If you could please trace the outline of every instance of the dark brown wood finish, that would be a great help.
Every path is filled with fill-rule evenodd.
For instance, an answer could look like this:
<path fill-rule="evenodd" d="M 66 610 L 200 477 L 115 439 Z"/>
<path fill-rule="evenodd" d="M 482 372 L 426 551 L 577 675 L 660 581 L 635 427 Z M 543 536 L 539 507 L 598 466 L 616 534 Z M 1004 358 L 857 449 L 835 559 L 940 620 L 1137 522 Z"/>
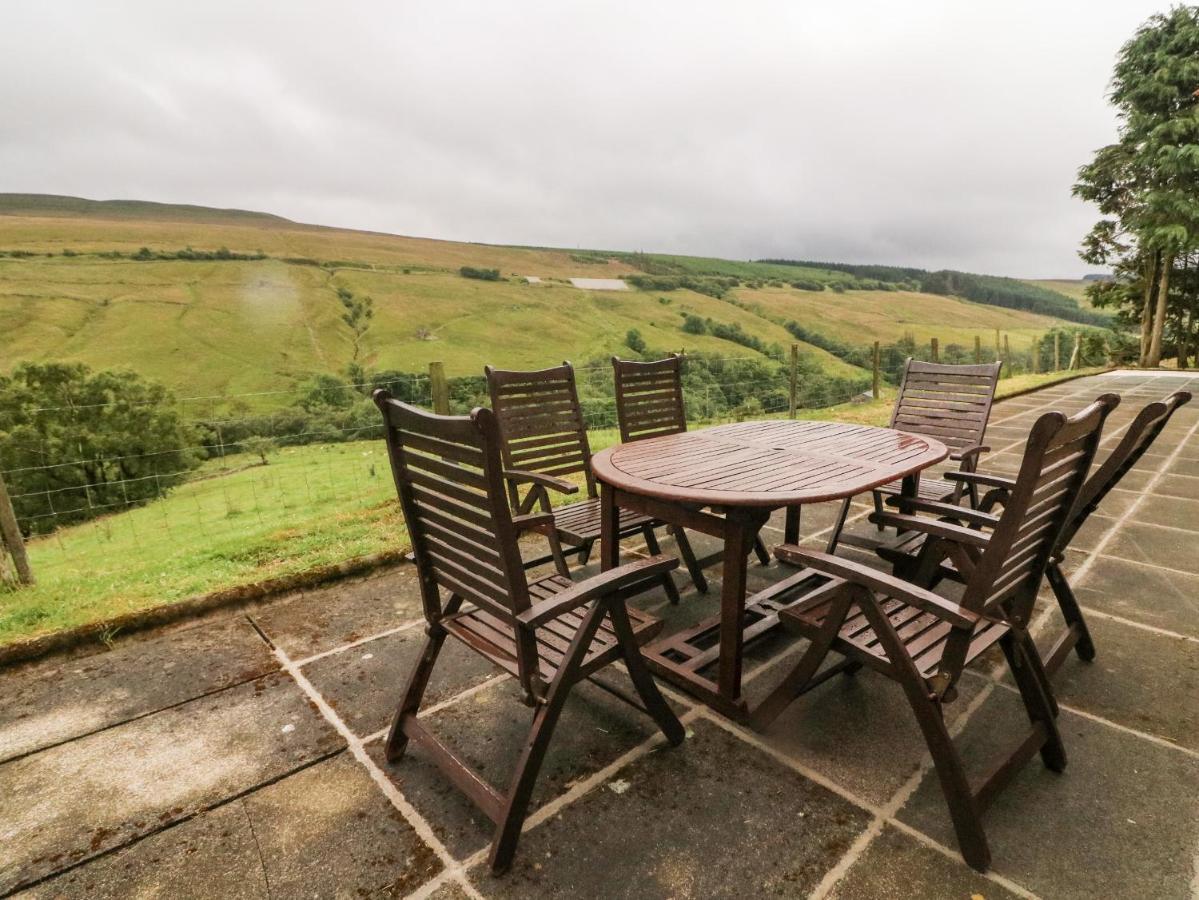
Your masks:
<path fill-rule="evenodd" d="M 577 584 L 559 573 L 529 582 L 517 543 L 522 531 L 538 531 L 554 546 L 559 541 L 553 518 L 543 513 L 514 514 L 509 501 L 496 418 L 491 410 L 476 409 L 467 417 L 436 416 L 395 400 L 384 390 L 373 396 L 383 415 L 393 475 L 413 545 L 426 621 L 426 641 L 397 709 L 385 748 L 389 763 L 399 762 L 410 740 L 420 746 L 444 774 L 496 824 L 489 862 L 494 872 L 505 871 L 513 858 L 539 768 L 566 698 L 575 684 L 618 659 L 624 662 L 645 710 L 674 746 L 682 742 L 683 729 L 646 670 L 638 648 L 661 630 L 660 620 L 625 605 L 626 599 L 651 587 L 678 565 L 677 561 L 661 555 L 612 569 Z M 535 709 L 531 730 L 507 790 L 502 792 L 469 766 L 417 718 L 422 698 L 446 637 L 452 636 L 518 680 L 525 703 Z"/>
<path fill-rule="evenodd" d="M 765 634 L 778 623 L 777 588 L 769 589 L 746 604 L 746 556 L 755 537 L 773 509 L 849 496 L 898 479 L 907 480 L 909 490 L 915 489 L 914 475 L 947 457 L 948 449 L 937 440 L 883 428 L 826 422 L 769 420 L 730 424 L 624 444 L 596 453 L 591 465 L 603 489 L 603 566 L 612 567 L 617 564 L 615 530 L 617 508 L 628 508 L 688 529 L 722 538 L 727 551 L 723 561 L 721 615 L 646 647 L 644 653 L 653 668 L 728 716 L 744 720 L 750 711 L 741 694 L 741 661 L 745 640 Z M 715 665 L 715 680 L 703 671 Z"/>
<path fill-rule="evenodd" d="M 960 471 L 974 471 L 979 457 L 989 449 L 983 443 L 1002 363 L 970 365 L 951 365 L 919 361 L 909 358 L 905 363 L 898 396 L 891 417 L 889 427 L 935 438 L 950 448 L 950 460 L 958 462 Z M 977 490 L 971 485 L 940 478 L 923 478 L 918 488 L 920 498 L 934 501 L 959 503 L 964 491 L 970 496 L 972 506 L 978 504 Z M 827 552 L 834 553 L 840 540 L 852 498 L 846 498 L 827 545 Z M 902 486 L 898 481 L 878 487 L 872 492 L 876 511 L 881 511 L 885 496 L 901 494 Z"/>
<path fill-rule="evenodd" d="M 682 372 L 683 358 L 676 353 L 664 359 L 646 362 L 612 357 L 618 423 L 622 442 L 626 443 L 685 432 L 687 427 L 682 386 Z M 697 589 L 702 593 L 707 593 L 708 585 L 703 569 L 723 561 L 723 549 L 701 559 L 696 556 L 685 530 L 680 526 L 671 526 L 679 547 L 680 555 Z M 769 564 L 770 558 L 760 536 L 754 536 L 753 550 L 763 565 Z"/>
<path fill-rule="evenodd" d="M 1087 478 L 1072 514 L 1061 534 L 1046 569 L 1046 577 L 1054 593 L 1067 626 L 1045 657 L 1045 667 L 1052 675 L 1074 649 L 1081 660 L 1093 661 L 1095 649 L 1080 606 L 1061 567 L 1065 552 L 1078 531 L 1109 493 L 1136 464 L 1157 439 L 1177 409 L 1192 400 L 1189 392 L 1177 391 L 1160 401 L 1151 402 L 1139 411 L 1115 448 Z M 950 473 L 949 477 L 986 490 L 979 505 L 979 512 L 986 514 L 1006 504 L 1016 485 L 1016 479 L 984 473 Z M 913 571 L 925 538 L 924 534 L 916 533 L 897 547 L 880 548 L 879 554 L 895 565 L 897 572 Z M 924 506 L 924 511 L 938 513 L 947 519 L 980 528 L 995 527 L 994 517 L 975 516 L 964 518 L 954 511 Z M 941 577 L 959 581 L 963 577 L 951 560 L 947 560 L 927 583 L 931 585 Z M 1099 398 L 1113 407 L 1120 402 L 1120 397 L 1106 393 Z M 912 511 L 912 504 L 896 499 L 901 511 Z"/>
<path fill-rule="evenodd" d="M 484 367 L 491 400 L 503 440 L 502 451 L 511 503 L 520 514 L 536 509 L 553 516 L 560 540 L 585 563 L 601 531 L 599 498 L 591 466 L 591 450 L 578 397 L 574 369 L 568 361 L 559 366 L 537 371 L 513 371 Z M 641 534 L 651 555 L 661 552 L 654 529 L 664 524 L 631 511 L 622 511 L 619 521 L 621 538 Z M 551 490 L 568 495 L 578 493 L 578 486 L 567 479 L 582 476 L 587 497 L 579 502 L 553 506 L 549 494 Z M 678 590 L 669 574 L 661 580 L 672 603 L 678 603 Z M 552 556 L 527 561 L 530 568 L 551 560 Z M 560 574 L 566 575 L 565 563 L 556 558 Z M 527 489 L 522 499 L 521 488 Z"/>
<path fill-rule="evenodd" d="M 1031 431 L 1022 465 L 1001 518 L 965 509 L 962 518 L 982 517 L 993 521 L 989 531 L 932 517 L 884 512 L 872 516 L 882 524 L 926 534 L 916 570 L 930 570 L 951 558 L 967 576 L 959 601 L 953 602 L 920 585 L 852 561 L 786 544 L 776 550 L 777 555 L 823 581 L 778 614 L 784 626 L 811 641 L 810 648 L 754 714 L 756 728 L 766 727 L 797 695 L 812 686 L 815 674 L 831 650 L 843 655 L 853 666 L 867 666 L 900 683 L 928 744 L 964 858 L 975 869 L 986 870 L 991 858 L 980 816 L 1023 764 L 1039 751 L 1048 769 L 1062 771 L 1067 759 L 1056 724 L 1056 706 L 1041 659 L 1027 631 L 1042 576 L 1080 494 L 1106 418 L 1115 403 L 1104 397 L 1072 418 L 1053 411 L 1041 417 Z M 965 667 L 996 645 L 1001 646 L 1030 721 L 1030 730 L 980 779 L 970 781 L 945 723 L 943 706 L 956 698 L 958 681 Z M 914 507 L 927 502 L 911 496 L 907 501 Z"/>

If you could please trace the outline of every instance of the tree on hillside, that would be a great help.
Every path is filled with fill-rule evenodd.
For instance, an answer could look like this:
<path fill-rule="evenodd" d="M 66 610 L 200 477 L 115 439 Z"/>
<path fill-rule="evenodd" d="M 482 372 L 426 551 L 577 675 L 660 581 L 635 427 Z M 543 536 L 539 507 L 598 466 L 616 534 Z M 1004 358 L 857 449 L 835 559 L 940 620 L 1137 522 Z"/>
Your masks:
<path fill-rule="evenodd" d="M 1159 365 L 1170 335 L 1182 366 L 1195 345 L 1199 301 L 1190 258 L 1199 250 L 1199 7 L 1177 6 L 1168 13 L 1152 16 L 1121 49 L 1114 71 L 1111 94 L 1120 122 L 1117 141 L 1097 151 L 1092 161 L 1080 169 L 1074 194 L 1097 204 L 1103 217 L 1085 238 L 1080 256 L 1089 263 L 1111 265 L 1117 277 L 1114 282 L 1094 284 L 1089 290 L 1095 304 L 1115 307 L 1126 322 L 1139 324 L 1141 331 L 1141 365 Z"/>
<path fill-rule="evenodd" d="M 350 328 L 352 336 L 353 352 L 352 358 L 355 364 L 359 360 L 362 341 L 374 316 L 373 300 L 370 296 L 359 297 L 347 288 L 340 286 L 337 290 L 338 297 L 345 311 L 340 318 Z"/>
<path fill-rule="evenodd" d="M 153 499 L 183 480 L 202 458 L 197 433 L 179 417 L 172 395 L 161 385 L 130 372 L 92 371 L 82 364 L 22 364 L 10 376 L 0 376 L 0 469 L 4 469 L 16 511 L 26 533 L 49 531 L 61 524 L 80 521 Z"/>

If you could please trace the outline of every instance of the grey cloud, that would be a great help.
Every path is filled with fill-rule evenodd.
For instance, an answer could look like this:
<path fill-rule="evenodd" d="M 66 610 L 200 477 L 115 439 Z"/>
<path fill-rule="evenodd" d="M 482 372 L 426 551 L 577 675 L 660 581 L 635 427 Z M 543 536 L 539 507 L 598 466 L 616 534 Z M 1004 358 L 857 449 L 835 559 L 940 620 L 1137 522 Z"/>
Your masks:
<path fill-rule="evenodd" d="M 668 251 L 741 257 L 785 256 L 957 268 L 1022 275 L 1062 275 L 1087 271 L 1074 252 L 1096 214 L 1068 193 L 1077 166 L 1114 135 L 1115 119 L 1104 98 L 1116 49 L 1162 2 L 864 3 L 235 3 L 210 1 L 200 6 L 154 3 L 25 3 L 8 8 L 0 38 L 0 189 L 163 200 L 262 209 L 305 221 L 462 240 Z"/>

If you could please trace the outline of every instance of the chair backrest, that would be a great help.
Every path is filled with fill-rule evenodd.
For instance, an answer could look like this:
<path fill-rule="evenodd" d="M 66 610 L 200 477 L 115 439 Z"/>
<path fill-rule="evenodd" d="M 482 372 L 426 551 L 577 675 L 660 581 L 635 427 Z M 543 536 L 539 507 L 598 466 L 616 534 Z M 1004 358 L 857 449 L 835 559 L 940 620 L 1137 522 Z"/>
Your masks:
<path fill-rule="evenodd" d="M 1176 391 L 1162 400 L 1149 403 L 1137 415 L 1114 450 L 1090 476 L 1082 488 L 1074 513 L 1059 539 L 1059 548 L 1065 548 L 1081 526 L 1106 496 L 1137 463 L 1166 426 L 1176 410 L 1191 400 L 1192 396 L 1188 391 Z M 1113 406 L 1120 400 L 1114 395 L 1103 395 L 1115 399 Z"/>
<path fill-rule="evenodd" d="M 413 547 L 426 619 L 433 625 L 443 616 L 441 589 L 473 603 L 512 626 L 514 615 L 530 607 L 529 594 L 503 478 L 499 452 L 500 440 L 495 415 L 488 409 L 476 409 L 468 416 L 438 416 L 396 400 L 386 390 L 376 390 L 373 397 L 384 418 L 385 434 L 394 479 Z"/>
<path fill-rule="evenodd" d="M 1110 395 L 1103 396 L 1070 418 L 1059 412 L 1044 413 L 1032 427 L 1017 480 L 987 546 L 966 585 L 961 604 L 976 612 L 992 612 L 998 604 L 1005 604 L 1008 617 L 1020 624 L 1027 624 L 1048 561 L 1061 532 L 1069 520 L 1096 452 L 1106 418 L 1115 405 Z"/>
<path fill-rule="evenodd" d="M 591 452 L 578 397 L 574 371 L 569 361 L 560 366 L 538 371 L 509 371 L 485 367 L 492 407 L 499 423 L 505 467 L 560 477 L 584 474 L 589 498 L 598 496 L 591 468 Z M 516 487 L 510 484 L 510 500 L 515 505 L 518 501 Z"/>
<path fill-rule="evenodd" d="M 918 361 L 910 358 L 905 363 L 899 394 L 891 418 L 890 427 L 935 438 L 954 451 L 964 449 L 982 442 L 991 410 L 1002 362 L 973 365 L 951 365 Z"/>
<path fill-rule="evenodd" d="M 617 418 L 622 443 L 683 432 L 687 430 L 681 380 L 682 358 L 676 353 L 665 359 L 647 362 L 620 359 L 613 356 Z"/>

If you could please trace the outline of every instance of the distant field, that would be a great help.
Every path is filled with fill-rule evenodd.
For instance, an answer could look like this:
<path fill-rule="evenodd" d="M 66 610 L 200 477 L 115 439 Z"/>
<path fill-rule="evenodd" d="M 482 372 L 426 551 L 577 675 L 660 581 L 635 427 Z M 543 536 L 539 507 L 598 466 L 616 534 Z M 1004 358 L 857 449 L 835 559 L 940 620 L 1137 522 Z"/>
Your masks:
<path fill-rule="evenodd" d="M 1061 323 L 1056 319 L 1027 312 L 973 303 L 943 296 L 902 291 L 853 291 L 844 293 L 800 291 L 789 289 L 765 288 L 758 290 L 738 289 L 738 298 L 773 315 L 796 320 L 808 328 L 851 345 L 862 345 L 877 340 L 890 344 L 909 332 L 920 345 L 935 336 L 943 347 L 955 343 L 972 348 L 975 336 L 980 336 L 984 348 L 993 349 L 995 329 L 1009 335 L 1012 349 L 1026 349 L 1036 336 Z"/>
<path fill-rule="evenodd" d="M 1081 306 L 1088 309 L 1094 308 L 1086 294 L 1086 288 L 1091 282 L 1078 279 L 1050 279 L 1046 280 L 1030 280 L 1028 283 L 1056 291 L 1075 300 Z"/>
<path fill-rule="evenodd" d="M 0 320 L 5 366 L 24 360 L 77 360 L 98 368 L 124 364 L 166 383 L 182 396 L 241 395 L 252 409 L 291 402 L 286 392 L 316 372 L 344 372 L 354 352 L 336 292 L 341 287 L 374 298 L 376 314 L 357 361 L 369 367 L 423 372 L 430 361 L 443 361 L 450 375 L 478 374 L 486 363 L 508 367 L 541 367 L 565 359 L 580 362 L 625 352 L 628 330 L 637 329 L 651 351 L 685 350 L 731 356 L 755 355 L 754 351 L 732 341 L 681 331 L 684 312 L 740 328 L 766 345 L 788 346 L 796 340 L 780 324 L 790 319 L 844 343 L 895 342 L 908 332 L 922 343 L 932 336 L 970 346 L 976 333 L 991 347 L 995 327 L 1007 332 L 1018 349 L 1058 320 L 946 297 L 908 292 L 849 291 L 842 294 L 748 285 L 782 279 L 845 280 L 846 274 L 813 268 L 664 255 L 649 260 L 683 274 L 737 276 L 746 282 L 722 300 L 688 290 L 609 292 L 581 291 L 563 283 L 568 276 L 629 276 L 647 259 L 630 253 L 608 260 L 602 252 L 487 246 L 306 226 L 255 213 L 133 204 L 72 206 L 65 197 L 45 210 L 28 201 L 0 217 L 0 250 L 55 254 L 30 258 L 0 257 Z M 241 253 L 263 252 L 272 258 L 254 261 L 206 261 L 103 259 L 94 254 L 115 251 L 131 255 L 143 247 L 158 251 L 229 249 Z M 832 376 L 863 374 L 819 348 L 801 343 L 801 352 Z M 457 272 L 462 265 L 500 269 L 503 281 L 464 280 Z M 518 275 L 538 275 L 545 282 L 528 286 Z M 757 305 L 758 314 L 726 300 Z"/>

